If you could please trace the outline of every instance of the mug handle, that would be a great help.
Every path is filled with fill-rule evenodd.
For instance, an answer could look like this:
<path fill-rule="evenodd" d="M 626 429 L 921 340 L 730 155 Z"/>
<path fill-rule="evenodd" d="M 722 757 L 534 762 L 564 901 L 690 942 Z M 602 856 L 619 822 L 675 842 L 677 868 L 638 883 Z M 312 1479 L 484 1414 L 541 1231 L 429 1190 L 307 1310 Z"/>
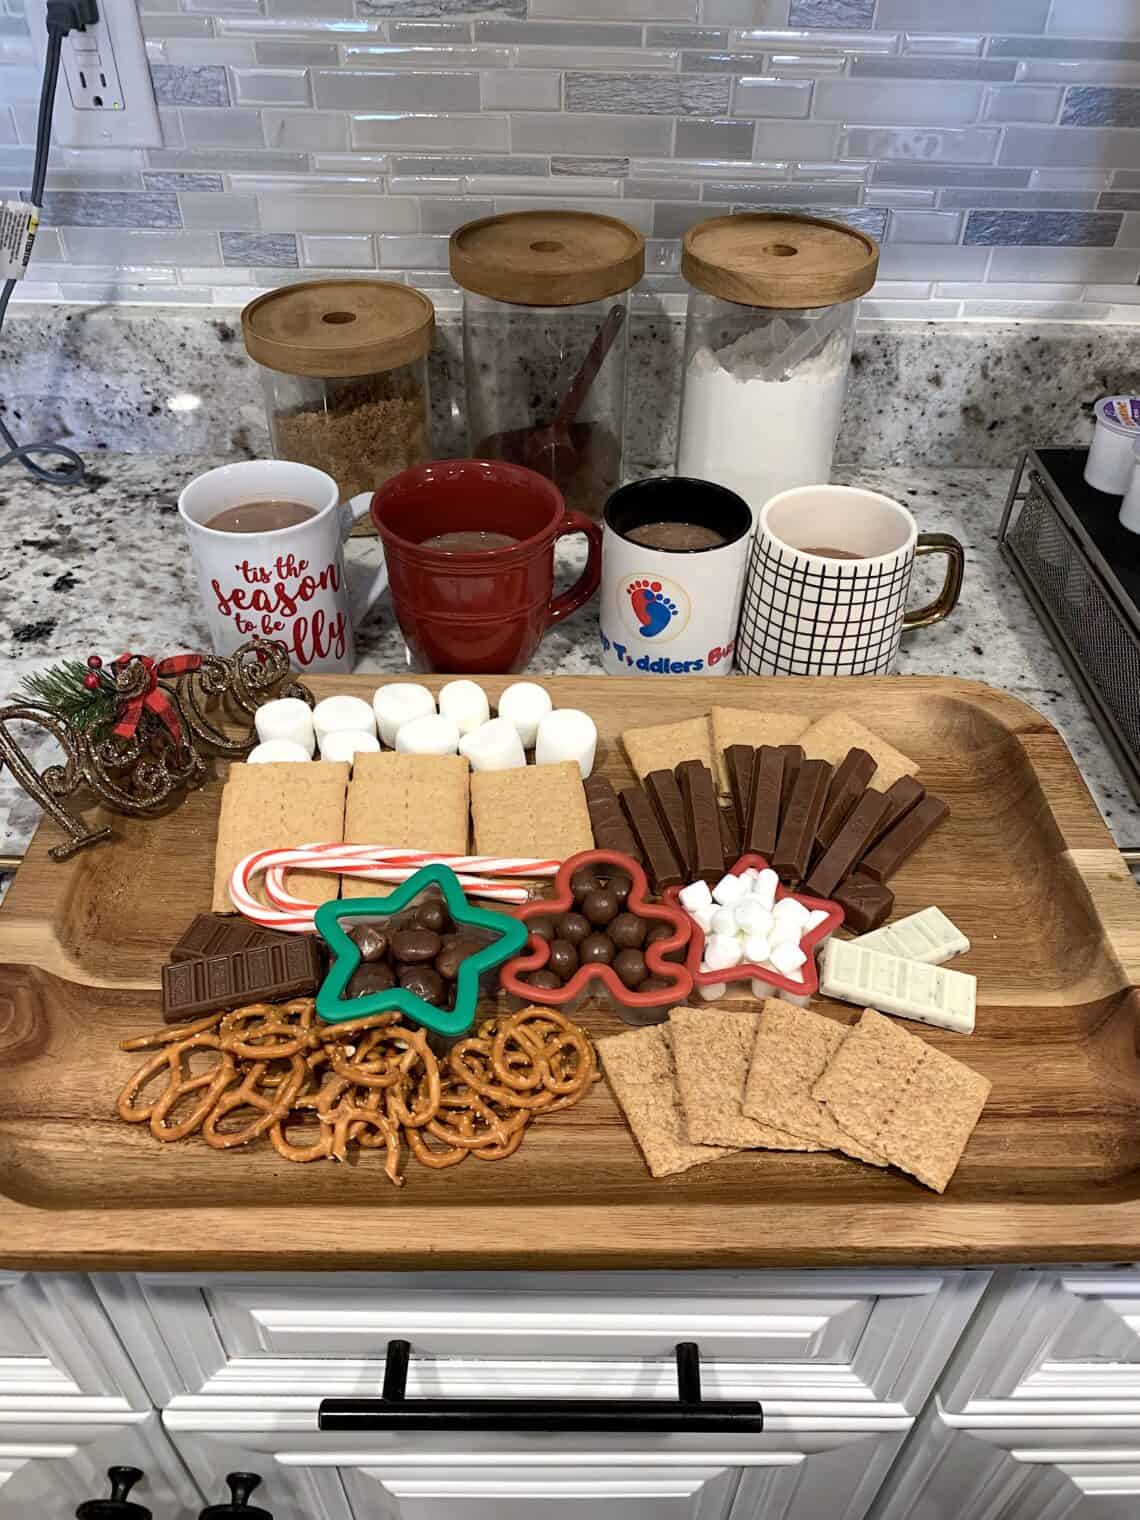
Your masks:
<path fill-rule="evenodd" d="M 945 618 L 956 606 L 960 597 L 965 565 L 964 547 L 953 535 L 941 533 L 919 533 L 915 553 L 916 557 L 928 554 L 945 553 L 948 561 L 943 585 L 937 596 L 925 606 L 906 612 L 903 619 L 903 629 L 928 626 Z"/>
<path fill-rule="evenodd" d="M 388 573 L 385 559 L 381 547 L 381 562 L 373 576 L 362 592 L 352 599 L 351 616 L 354 627 L 361 624 L 388 586 Z M 356 522 L 368 512 L 375 492 L 365 491 L 340 504 L 338 511 L 341 543 L 346 542 Z"/>
<path fill-rule="evenodd" d="M 551 601 L 547 614 L 547 629 L 562 620 L 586 603 L 596 592 L 600 584 L 602 544 L 601 530 L 599 525 L 579 511 L 567 509 L 556 532 L 555 539 L 583 532 L 589 541 L 587 563 L 581 576 L 570 588 Z"/>

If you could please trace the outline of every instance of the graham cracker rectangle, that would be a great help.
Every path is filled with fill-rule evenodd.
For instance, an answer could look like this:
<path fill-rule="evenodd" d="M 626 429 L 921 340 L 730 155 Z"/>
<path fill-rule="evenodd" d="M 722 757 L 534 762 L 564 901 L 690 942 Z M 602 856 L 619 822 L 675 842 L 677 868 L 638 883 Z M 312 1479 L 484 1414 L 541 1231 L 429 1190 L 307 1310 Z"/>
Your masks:
<path fill-rule="evenodd" d="M 345 763 L 301 762 L 232 766 L 222 797 L 216 848 L 212 909 L 216 912 L 234 912 L 227 884 L 234 867 L 247 855 L 260 849 L 287 848 L 312 842 L 342 841 L 349 766 Z M 338 897 L 339 878 L 309 871 L 290 871 L 286 877 L 286 888 L 304 901 L 318 904 Z M 253 895 L 266 901 L 256 882 Z"/>
<path fill-rule="evenodd" d="M 716 1144 L 740 1148 L 761 1148 L 808 1151 L 822 1148 L 743 1114 L 742 1101 L 760 1017 L 760 1011 L 680 1008 L 671 1009 L 668 1027 L 676 1072 L 678 1093 L 688 1140 L 697 1144 Z"/>
<path fill-rule="evenodd" d="M 593 837 L 580 770 L 576 762 L 568 761 L 499 771 L 475 773 L 471 779 L 471 804 L 476 854 L 563 859 L 593 847 Z"/>
<path fill-rule="evenodd" d="M 974 1130 L 991 1089 L 990 1080 L 922 1040 L 873 1009 L 866 1009 L 812 1090 L 840 1125 L 864 1144 L 882 1152 L 890 1162 L 940 1194 L 944 1191 Z"/>
<path fill-rule="evenodd" d="M 743 1112 L 747 1116 L 788 1131 L 819 1146 L 840 1151 L 879 1166 L 887 1165 L 886 1156 L 842 1129 L 837 1119 L 812 1092 L 849 1033 L 847 1028 L 826 1017 L 777 999 L 767 999 L 763 1004 L 744 1095 Z"/>
<path fill-rule="evenodd" d="M 469 767 L 466 759 L 458 755 L 426 755 L 385 752 L 356 755 L 346 803 L 344 836 L 346 843 L 401 847 L 457 854 L 467 854 L 469 815 Z M 385 884 L 344 877 L 341 895 L 348 898 L 388 895 L 392 888 Z"/>
<path fill-rule="evenodd" d="M 805 730 L 798 739 L 808 758 L 825 760 L 838 767 L 851 748 L 860 748 L 868 752 L 876 762 L 874 785 L 878 790 L 885 790 L 902 777 L 915 775 L 919 769 L 918 764 L 867 728 L 849 714 L 840 710 L 833 710 Z"/>
<path fill-rule="evenodd" d="M 723 793 L 729 789 L 727 773 L 724 762 L 724 750 L 732 744 L 746 744 L 755 748 L 764 745 L 777 746 L 801 742 L 801 736 L 811 725 L 811 718 L 791 712 L 713 706 L 710 712 L 709 720 L 719 788 Z"/>
<path fill-rule="evenodd" d="M 732 1148 L 693 1144 L 686 1136 L 677 1090 L 671 1045 L 666 1025 L 651 1025 L 599 1040 L 597 1046 L 607 1079 L 654 1179 L 682 1172 L 698 1164 L 732 1154 Z"/>
<path fill-rule="evenodd" d="M 640 781 L 654 770 L 673 770 L 682 760 L 697 760 L 714 769 L 710 729 L 707 717 L 701 717 L 643 728 L 626 729 L 620 737 L 632 766 Z"/>

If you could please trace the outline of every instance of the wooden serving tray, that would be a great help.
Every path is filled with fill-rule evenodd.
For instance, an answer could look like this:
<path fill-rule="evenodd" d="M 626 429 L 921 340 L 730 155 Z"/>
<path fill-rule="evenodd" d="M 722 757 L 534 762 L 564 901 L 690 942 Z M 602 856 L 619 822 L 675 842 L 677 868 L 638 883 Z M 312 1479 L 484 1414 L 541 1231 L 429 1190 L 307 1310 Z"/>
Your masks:
<path fill-rule="evenodd" d="M 899 915 L 936 903 L 969 935 L 974 949 L 958 964 L 978 975 L 977 1033 L 968 1038 L 923 1028 L 923 1036 L 991 1077 L 995 1089 L 948 1193 L 939 1198 L 906 1177 L 829 1155 L 746 1152 L 663 1181 L 652 1182 L 604 1082 L 578 1109 L 532 1126 L 514 1158 L 432 1173 L 409 1161 L 405 1189 L 391 1188 L 375 1155 L 356 1165 L 288 1165 L 266 1146 L 218 1154 L 194 1140 L 166 1146 L 115 1118 L 115 1095 L 139 1058 L 118 1052 L 118 1040 L 159 1025 L 159 965 L 193 913 L 208 907 L 220 782 L 214 781 L 161 821 L 113 820 L 121 837 L 57 865 L 46 854 L 57 833 L 41 826 L 0 916 L 0 1265 L 48 1269 L 279 1268 L 684 1268 L 1140 1259 L 1140 1060 L 1137 1053 L 1140 898 L 1059 735 L 1041 715 L 1007 695 L 957 679 L 558 678 L 545 682 L 557 704 L 590 710 L 600 729 L 599 767 L 620 784 L 631 775 L 617 738 L 623 727 L 701 715 L 714 703 L 800 710 L 815 717 L 841 705 L 920 762 L 923 782 L 951 803 L 953 817 L 895 878 Z M 314 680 L 314 689 L 371 692 L 375 677 Z M 612 1014 L 588 1008 L 579 1016 L 596 1035 L 623 1028 Z M 848 1022 L 858 1011 L 831 1003 L 828 1010 Z"/>

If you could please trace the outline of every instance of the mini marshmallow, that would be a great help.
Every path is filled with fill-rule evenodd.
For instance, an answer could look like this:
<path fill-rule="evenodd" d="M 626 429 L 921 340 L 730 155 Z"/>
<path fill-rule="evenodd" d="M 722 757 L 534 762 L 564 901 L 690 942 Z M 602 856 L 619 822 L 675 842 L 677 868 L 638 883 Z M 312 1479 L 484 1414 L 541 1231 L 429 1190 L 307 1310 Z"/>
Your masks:
<path fill-rule="evenodd" d="M 803 927 L 803 933 L 806 934 L 817 928 L 827 920 L 828 914 L 826 910 L 819 909 L 810 911 Z"/>
<path fill-rule="evenodd" d="M 256 732 L 261 743 L 276 740 L 292 742 L 305 750 L 307 757 L 311 757 L 315 747 L 315 734 L 312 711 L 307 703 L 297 698 L 280 698 L 268 702 L 256 710 L 254 717 Z"/>
<path fill-rule="evenodd" d="M 707 934 L 711 931 L 717 910 L 711 902 L 709 904 L 699 906 L 695 909 L 689 911 L 690 915 L 699 926 L 703 932 Z"/>
<path fill-rule="evenodd" d="M 744 939 L 742 948 L 744 961 L 754 965 L 762 965 L 768 962 L 772 951 L 772 947 L 768 939 L 760 936 L 751 936 Z"/>
<path fill-rule="evenodd" d="M 576 709 L 568 708 L 550 712 L 539 722 L 536 740 L 535 757 L 537 764 L 554 763 L 573 760 L 578 763 L 583 781 L 588 778 L 593 768 L 597 741 L 597 731 L 594 722 L 587 713 Z"/>
<path fill-rule="evenodd" d="M 681 906 L 692 914 L 698 907 L 708 907 L 713 903 L 712 894 L 708 883 L 702 879 L 694 882 L 682 888 L 678 894 L 678 900 Z"/>
<path fill-rule="evenodd" d="M 736 929 L 744 934 L 761 935 L 766 937 L 773 923 L 773 915 L 753 897 L 747 897 L 733 907 Z"/>
<path fill-rule="evenodd" d="M 441 715 L 429 714 L 402 724 L 396 737 L 396 748 L 399 752 L 417 754 L 457 754 L 460 735 L 458 726 L 455 720 Z"/>
<path fill-rule="evenodd" d="M 246 757 L 246 763 L 311 762 L 311 754 L 299 744 L 287 739 L 270 739 L 254 747 Z"/>
<path fill-rule="evenodd" d="M 697 986 L 697 992 L 703 1001 L 714 1001 L 723 997 L 728 992 L 727 983 L 707 984 Z M 702 964 L 700 968 L 703 972 L 712 969 Z"/>
<path fill-rule="evenodd" d="M 546 690 L 535 682 L 515 682 L 504 689 L 498 701 L 497 710 L 499 718 L 511 724 L 516 730 L 525 749 L 534 748 L 540 723 L 553 709 L 552 701 Z"/>
<path fill-rule="evenodd" d="M 717 903 L 723 906 L 732 906 L 743 898 L 747 892 L 747 883 L 743 878 L 730 874 L 725 874 L 712 889 L 712 896 Z"/>
<path fill-rule="evenodd" d="M 376 719 L 371 705 L 358 697 L 346 695 L 337 695 L 321 700 L 312 711 L 312 719 L 318 742 L 327 734 L 338 731 L 376 734 Z"/>
<path fill-rule="evenodd" d="M 795 973 L 806 963 L 807 955 L 799 946 L 788 943 L 780 943 L 773 945 L 769 959 L 771 965 L 783 975 L 791 975 Z"/>
<path fill-rule="evenodd" d="M 775 871 L 768 868 L 758 872 L 750 888 L 750 895 L 757 897 L 764 906 L 771 910 L 775 902 L 775 894 L 778 883 L 778 877 Z"/>
<path fill-rule="evenodd" d="M 802 927 L 799 921 L 786 916 L 774 916 L 767 936 L 773 946 L 786 944 L 798 946 L 802 937 Z"/>
<path fill-rule="evenodd" d="M 733 936 L 714 933 L 706 938 L 703 961 L 704 968 L 711 971 L 728 969 L 740 963 L 742 959 L 742 948 L 738 939 Z"/>
<path fill-rule="evenodd" d="M 378 752 L 381 744 L 373 734 L 344 731 L 335 731 L 322 737 L 320 744 L 320 756 L 323 761 L 352 762 L 355 754 L 359 752 Z"/>
<path fill-rule="evenodd" d="M 406 722 L 416 718 L 436 714 L 435 698 L 426 686 L 416 683 L 392 683 L 377 688 L 373 695 L 372 706 L 381 739 L 386 746 L 393 747 L 400 727 Z"/>
<path fill-rule="evenodd" d="M 456 721 L 460 735 L 465 735 L 489 721 L 490 709 L 486 692 L 475 682 L 465 678 L 446 683 L 441 687 L 439 695 L 439 715 Z"/>
<path fill-rule="evenodd" d="M 733 936 L 737 934 L 737 926 L 734 909 L 730 907 L 717 907 L 712 914 L 712 932 L 719 935 Z"/>
<path fill-rule="evenodd" d="M 778 922 L 783 921 L 802 927 L 810 916 L 810 912 L 795 897 L 785 897 L 774 904 L 772 911 L 774 919 Z"/>
<path fill-rule="evenodd" d="M 508 721 L 498 718 L 487 721 L 459 738 L 459 753 L 468 759 L 473 771 L 494 771 L 525 767 L 526 759 L 522 742 L 516 729 Z"/>

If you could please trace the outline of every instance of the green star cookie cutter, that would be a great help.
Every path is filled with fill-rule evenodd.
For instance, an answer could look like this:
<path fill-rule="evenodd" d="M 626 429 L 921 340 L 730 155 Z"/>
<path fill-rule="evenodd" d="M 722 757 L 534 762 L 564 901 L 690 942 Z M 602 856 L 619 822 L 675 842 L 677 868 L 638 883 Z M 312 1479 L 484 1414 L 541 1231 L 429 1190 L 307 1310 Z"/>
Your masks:
<path fill-rule="evenodd" d="M 333 900 L 320 905 L 315 912 L 315 927 L 334 955 L 332 966 L 317 992 L 316 1009 L 319 1018 L 333 1024 L 391 1011 L 442 1036 L 452 1038 L 464 1035 L 474 1023 L 481 976 L 522 952 L 528 941 L 528 930 L 521 921 L 505 913 L 477 908 L 469 903 L 455 873 L 442 863 L 423 867 L 387 897 Z M 454 1008 L 449 1011 L 435 1007 L 401 986 L 356 997 L 345 997 L 348 982 L 361 963 L 360 949 L 341 926 L 341 919 L 386 917 L 404 911 L 427 887 L 438 887 L 455 926 L 475 928 L 496 937 L 491 943 L 463 960 L 459 967 Z"/>

